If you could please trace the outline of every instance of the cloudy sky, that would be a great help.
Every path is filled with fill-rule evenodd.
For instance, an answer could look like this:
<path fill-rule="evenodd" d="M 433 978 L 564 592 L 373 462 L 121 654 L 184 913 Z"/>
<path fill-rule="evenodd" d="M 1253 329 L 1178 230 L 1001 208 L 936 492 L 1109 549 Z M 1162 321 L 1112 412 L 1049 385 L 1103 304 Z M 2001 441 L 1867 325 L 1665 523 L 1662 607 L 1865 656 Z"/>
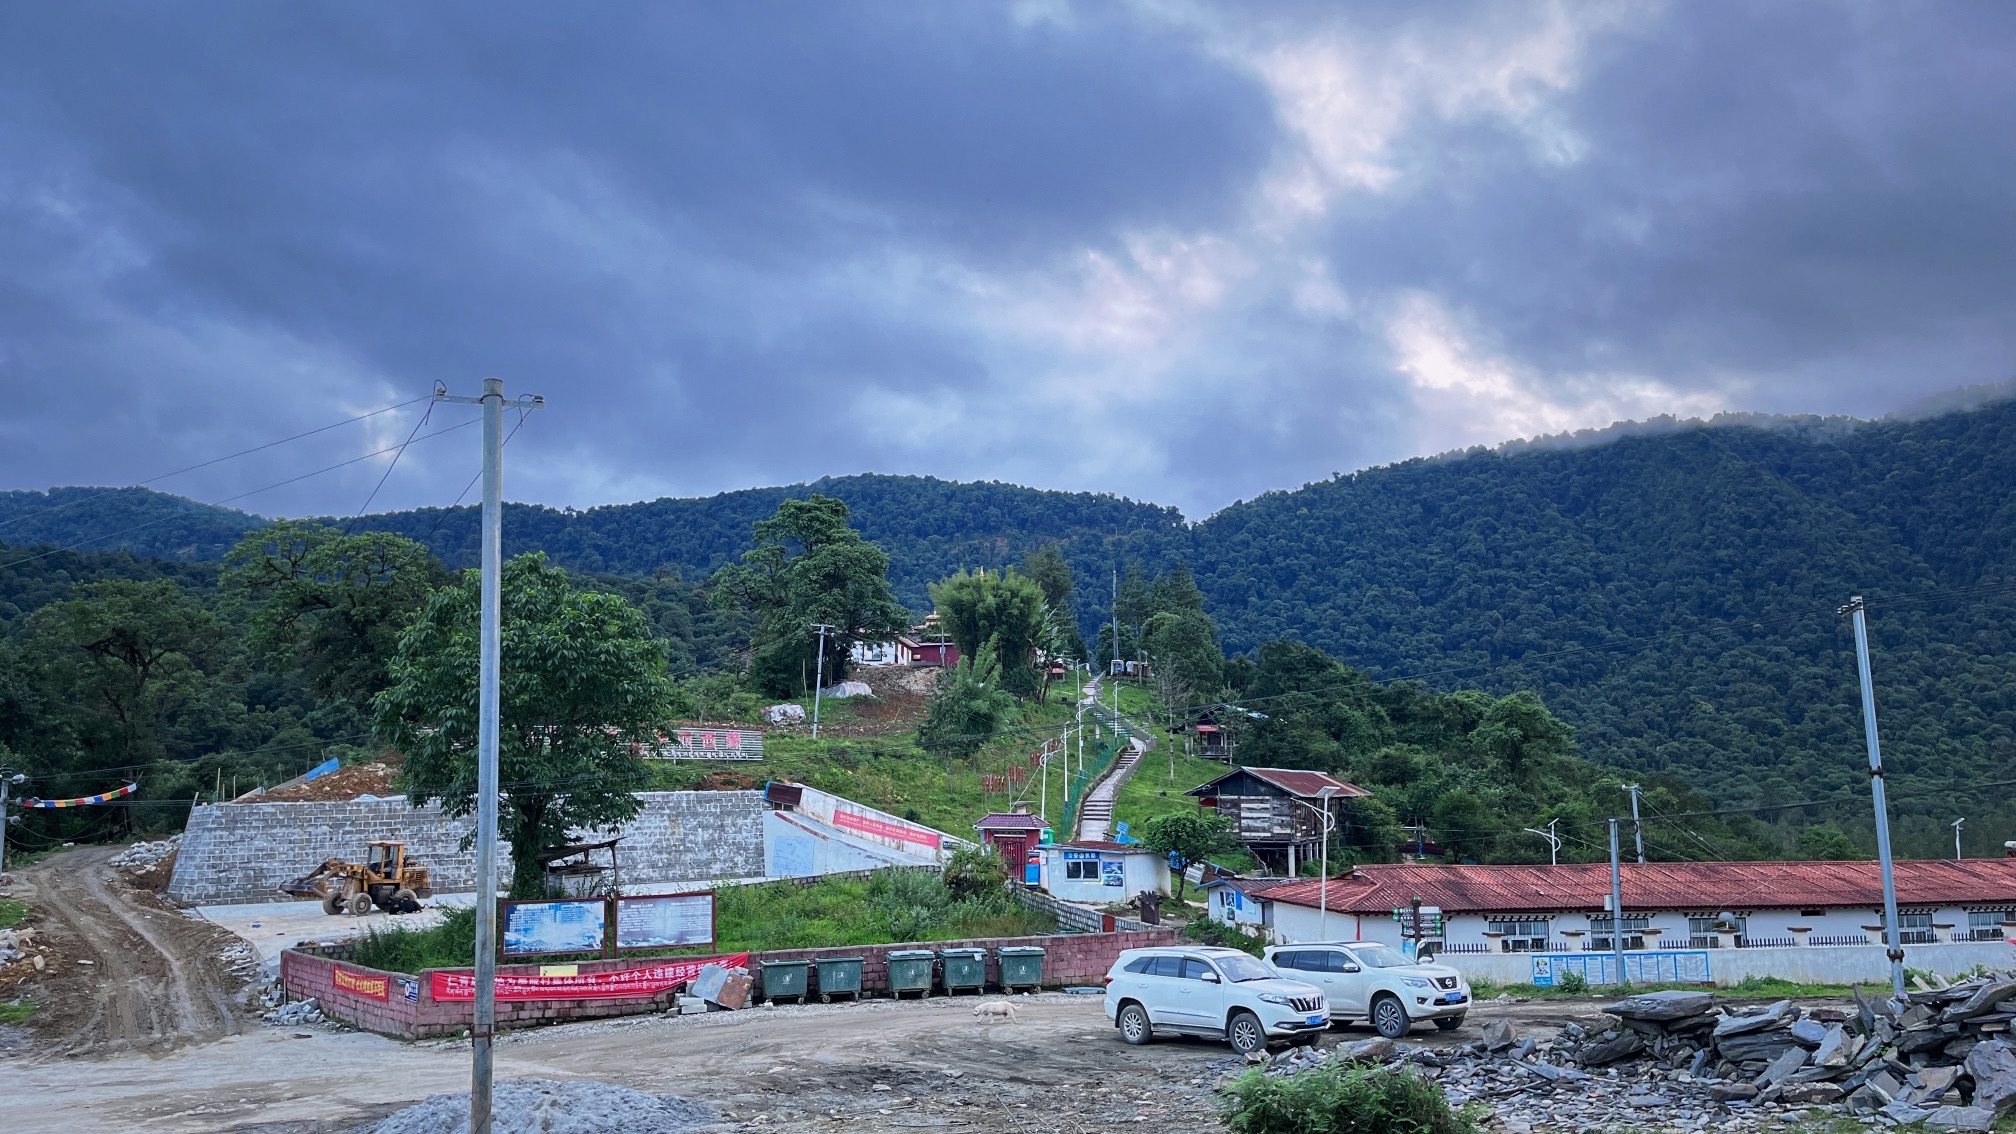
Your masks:
<path fill-rule="evenodd" d="M 467 394 L 487 375 L 549 400 L 511 445 L 510 496 L 578 507 L 878 470 L 1116 492 L 1205 514 L 1237 498 L 1407 456 L 1658 415 L 1738 410 L 1880 414 L 1930 393 L 2016 375 L 2016 8 L 1999 2 L 1295 4 L 1022 0 L 1005 3 L 511 4 L 8 4 L 0 22 L 0 488 L 129 483 L 449 387 Z M 354 512 L 386 472 L 382 454 L 266 492 L 257 489 L 466 421 L 471 412 L 414 405 L 158 483 L 163 489 L 273 514 Z M 372 507 L 447 504 L 477 468 L 475 430 L 414 442 Z"/>

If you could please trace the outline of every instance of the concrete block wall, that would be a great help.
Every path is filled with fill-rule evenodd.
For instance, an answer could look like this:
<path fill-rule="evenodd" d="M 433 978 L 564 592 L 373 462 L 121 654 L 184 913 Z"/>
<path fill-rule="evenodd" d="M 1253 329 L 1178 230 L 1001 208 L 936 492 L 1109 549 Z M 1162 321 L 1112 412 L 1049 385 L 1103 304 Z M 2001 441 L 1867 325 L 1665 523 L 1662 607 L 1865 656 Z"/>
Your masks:
<path fill-rule="evenodd" d="M 330 857 L 359 861 L 369 840 L 400 840 L 430 872 L 436 892 L 465 892 L 473 888 L 475 854 L 460 845 L 474 823 L 444 816 L 436 804 L 414 809 L 402 798 L 340 802 L 229 803 L 195 808 L 188 822 L 167 894 L 175 902 L 195 905 L 280 900 L 276 887 L 315 868 Z M 758 791 L 640 793 L 644 810 L 635 820 L 610 834 L 621 834 L 619 865 L 624 883 L 759 877 L 764 874 L 764 804 Z M 507 843 L 500 851 L 503 882 L 509 882 L 509 855 Z"/>
<path fill-rule="evenodd" d="M 1077 904 L 1060 900 L 1047 894 L 1017 886 L 1011 892 L 1015 899 L 1025 907 L 1055 917 L 1062 928 L 1079 933 L 1100 933 L 1103 928 L 1105 916 L 1101 911 Z M 1125 931 L 1152 931 L 1157 928 L 1135 919 L 1114 915 L 1114 929 Z"/>

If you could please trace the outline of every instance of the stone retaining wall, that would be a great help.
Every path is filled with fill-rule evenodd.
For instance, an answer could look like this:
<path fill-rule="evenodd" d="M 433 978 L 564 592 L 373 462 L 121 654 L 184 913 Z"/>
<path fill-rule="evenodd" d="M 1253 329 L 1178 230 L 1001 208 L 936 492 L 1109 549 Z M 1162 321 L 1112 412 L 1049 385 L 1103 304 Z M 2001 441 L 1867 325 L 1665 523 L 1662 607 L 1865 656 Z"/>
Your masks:
<path fill-rule="evenodd" d="M 462 840 L 473 828 L 472 820 L 446 818 L 435 805 L 414 809 L 402 798 L 337 802 L 230 803 L 197 807 L 189 819 L 166 896 L 173 902 L 197 905 L 282 900 L 277 887 L 333 857 L 359 862 L 369 840 L 405 841 L 409 855 L 428 867 L 436 892 L 463 892 L 474 888 L 474 849 L 462 850 Z M 764 804 L 759 791 L 641 793 L 643 813 L 620 829 L 619 868 L 624 882 L 681 882 L 764 876 Z M 500 848 L 501 884 L 508 884 L 510 862 L 507 844 Z"/>
<path fill-rule="evenodd" d="M 1751 977 L 1775 978 L 1802 984 L 1867 984 L 1888 987 L 1892 973 L 1884 946 L 1777 947 L 1678 951 L 1707 956 L 1709 983 L 1729 987 Z M 1951 980 L 1980 966 L 2004 970 L 2016 963 L 2016 945 L 2005 941 L 1906 946 L 1906 966 L 1931 971 Z M 1558 954 L 1506 953 L 1441 953 L 1434 960 L 1463 973 L 1472 980 L 1487 979 L 1500 984 L 1527 984 L 1533 980 L 1533 958 Z M 1602 958 L 1610 954 L 1590 953 L 1583 956 Z"/>

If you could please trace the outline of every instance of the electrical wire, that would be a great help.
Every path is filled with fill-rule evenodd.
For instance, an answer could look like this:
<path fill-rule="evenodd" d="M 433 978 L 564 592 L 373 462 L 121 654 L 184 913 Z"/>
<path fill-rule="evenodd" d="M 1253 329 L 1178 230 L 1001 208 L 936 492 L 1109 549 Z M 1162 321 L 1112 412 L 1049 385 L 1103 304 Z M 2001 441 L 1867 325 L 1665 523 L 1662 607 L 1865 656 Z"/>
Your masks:
<path fill-rule="evenodd" d="M 77 550 L 88 544 L 126 534 L 175 519 L 177 515 L 168 515 L 110 532 L 97 534 L 69 544 L 52 548 L 0 565 L 0 571 L 61 552 Z M 358 463 L 393 451 L 403 446 L 389 446 L 382 449 L 220 500 L 208 502 L 211 506 L 220 506 Z M 411 439 L 424 441 L 463 429 L 476 423 L 476 418 Z"/>
<path fill-rule="evenodd" d="M 145 486 L 294 441 L 299 440 L 424 401 L 430 397 L 422 397 L 367 412 L 341 421 L 179 469 L 134 482 L 133 487 Z M 0 530 L 33 517 L 59 511 L 111 495 L 121 490 L 113 489 L 22 514 L 0 522 Z"/>
<path fill-rule="evenodd" d="M 414 438 L 429 421 L 433 410 L 437 403 L 430 400 L 427 409 L 418 420 L 406 439 L 398 448 L 381 477 L 363 503 L 351 519 L 345 530 L 346 535 L 352 532 L 358 519 L 364 514 L 389 479 L 407 448 L 412 444 Z"/>

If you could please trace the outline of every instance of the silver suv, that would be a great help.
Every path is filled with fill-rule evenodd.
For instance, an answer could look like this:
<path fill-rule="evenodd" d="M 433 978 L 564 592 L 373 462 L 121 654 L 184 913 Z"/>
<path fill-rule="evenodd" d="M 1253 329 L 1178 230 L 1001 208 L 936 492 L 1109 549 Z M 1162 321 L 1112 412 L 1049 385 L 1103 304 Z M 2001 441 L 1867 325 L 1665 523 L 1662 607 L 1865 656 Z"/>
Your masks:
<path fill-rule="evenodd" d="M 1160 947 L 1122 951 L 1106 977 L 1104 1008 L 1127 1044 L 1146 1044 L 1158 1033 L 1190 1034 L 1224 1039 L 1241 1054 L 1264 1050 L 1271 1040 L 1312 1038 L 1329 1027 L 1329 1009 L 1322 991 L 1307 982 L 1284 979 L 1268 965 L 1239 950 L 1214 947 Z"/>
<path fill-rule="evenodd" d="M 1340 1023 L 1353 1019 L 1368 1019 L 1381 1035 L 1391 1039 L 1406 1035 L 1416 1021 L 1432 1020 L 1439 1029 L 1453 1030 L 1463 1022 L 1471 1003 L 1470 986 L 1459 971 L 1442 965 L 1416 962 L 1392 947 L 1374 942 L 1352 941 L 1272 946 L 1264 950 L 1267 961 L 1281 974 L 1319 986 L 1328 997 L 1332 1019 Z"/>

